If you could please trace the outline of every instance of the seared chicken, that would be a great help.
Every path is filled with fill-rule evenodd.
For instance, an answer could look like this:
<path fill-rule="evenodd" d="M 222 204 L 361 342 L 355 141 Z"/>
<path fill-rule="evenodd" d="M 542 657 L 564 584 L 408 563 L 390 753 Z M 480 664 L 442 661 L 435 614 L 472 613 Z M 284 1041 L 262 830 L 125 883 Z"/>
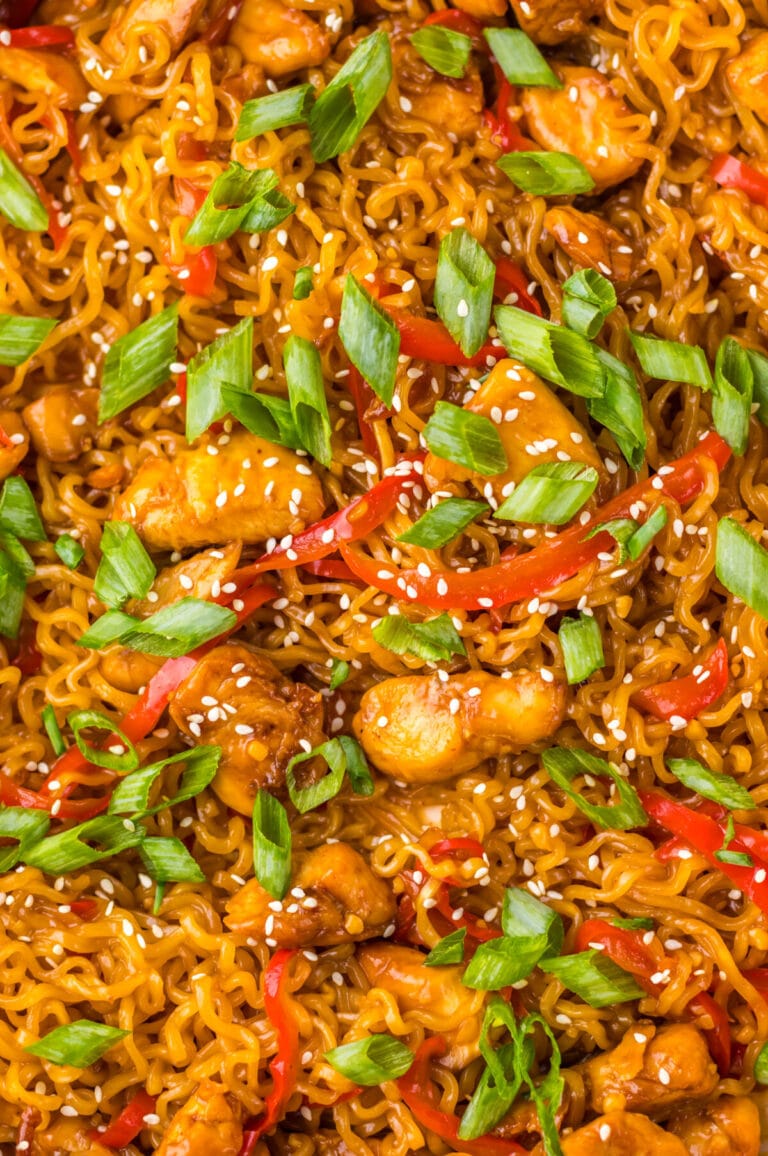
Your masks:
<path fill-rule="evenodd" d="M 2 46 L 0 50 L 0 76 L 12 82 L 28 92 L 45 94 L 52 105 L 64 109 L 76 110 L 87 98 L 87 86 L 77 65 L 72 58 L 57 52 L 31 50 Z"/>
<path fill-rule="evenodd" d="M 632 276 L 635 257 L 634 250 L 627 237 L 595 214 L 583 212 L 570 206 L 551 207 L 544 215 L 544 224 L 560 246 L 579 266 L 594 269 L 614 281 L 628 281 Z"/>
<path fill-rule="evenodd" d="M 768 32 L 761 32 L 747 43 L 741 52 L 728 63 L 725 69 L 727 81 L 736 103 L 749 109 L 757 115 L 763 122 L 768 123 Z"/>
<path fill-rule="evenodd" d="M 195 1093 L 176 1113 L 170 1123 L 156 1152 L 156 1156 L 233 1156 L 238 1156 L 243 1143 L 242 1110 L 239 1103 L 224 1092 L 222 1086 L 209 1079 L 202 1081 Z"/>
<path fill-rule="evenodd" d="M 588 29 L 590 20 L 603 12 L 604 0 L 509 0 L 519 25 L 537 44 L 550 45 L 557 44 L 574 37 L 582 36 Z"/>
<path fill-rule="evenodd" d="M 71 461 L 90 449 L 98 427 L 97 409 L 100 390 L 93 388 L 72 388 L 66 385 L 54 385 L 23 409 L 22 415 L 31 437 L 34 447 L 39 454 L 55 462 Z"/>
<path fill-rule="evenodd" d="M 663 1128 L 638 1113 L 615 1111 L 599 1117 L 569 1135 L 562 1137 L 561 1144 L 564 1156 L 687 1156 L 687 1149 L 676 1136 L 668 1134 Z M 543 1145 L 534 1149 L 534 1156 L 543 1156 Z"/>
<path fill-rule="evenodd" d="M 682 1109 L 672 1117 L 667 1127 L 683 1141 L 689 1156 L 758 1156 L 761 1140 L 760 1116 L 756 1103 L 748 1096 L 724 1096 L 710 1104 L 693 1106 Z"/>
<path fill-rule="evenodd" d="M 115 9 L 109 26 L 101 42 L 101 49 L 119 63 L 127 50 L 126 35 L 144 25 L 151 28 L 157 24 L 169 38 L 172 54 L 179 50 L 206 7 L 207 0 L 133 0 L 128 5 L 119 4 Z"/>
<path fill-rule="evenodd" d="M 19 414 L 12 410 L 0 410 L 0 428 L 5 436 L 0 447 L 0 482 L 12 474 L 27 454 L 29 446 L 29 434 Z M 6 445 L 6 440 L 12 444 Z"/>
<path fill-rule="evenodd" d="M 230 42 L 239 48 L 247 62 L 258 65 L 270 77 L 279 77 L 306 68 L 319 66 L 330 53 L 331 41 L 323 26 L 301 10 L 292 8 L 280 0 L 245 0 L 230 32 Z"/>

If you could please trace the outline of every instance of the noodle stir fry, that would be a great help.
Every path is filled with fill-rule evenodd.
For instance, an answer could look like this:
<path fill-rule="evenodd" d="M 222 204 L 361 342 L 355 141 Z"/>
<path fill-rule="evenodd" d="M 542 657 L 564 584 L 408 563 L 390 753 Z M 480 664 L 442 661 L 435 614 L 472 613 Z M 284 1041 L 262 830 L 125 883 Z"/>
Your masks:
<path fill-rule="evenodd" d="M 411 1151 L 489 1156 L 758 1156 L 768 1067 L 768 788 L 765 784 L 768 653 L 768 255 L 768 9 L 719 0 L 647 5 L 629 0 L 291 0 L 6 0 L 0 4 L 0 1061 L 0 1152 L 187 1156 L 403 1156 Z"/>

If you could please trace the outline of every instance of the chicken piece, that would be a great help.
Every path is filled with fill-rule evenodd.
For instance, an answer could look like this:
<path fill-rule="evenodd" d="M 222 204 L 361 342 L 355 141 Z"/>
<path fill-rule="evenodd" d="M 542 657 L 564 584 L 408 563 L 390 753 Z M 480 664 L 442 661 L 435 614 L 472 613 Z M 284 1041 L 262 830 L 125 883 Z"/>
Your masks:
<path fill-rule="evenodd" d="M 88 89 L 74 59 L 61 53 L 30 50 L 11 47 L 0 47 L 0 75 L 29 92 L 44 93 L 52 104 L 59 108 L 73 110 L 86 100 Z"/>
<path fill-rule="evenodd" d="M 565 684 L 556 681 L 546 682 L 539 673 L 520 669 L 509 679 L 481 671 L 455 675 L 442 682 L 438 675 L 388 678 L 365 691 L 353 727 L 369 758 L 380 771 L 408 783 L 436 783 L 473 769 L 484 761 L 533 744 L 552 735 L 562 721 L 565 704 Z"/>
<path fill-rule="evenodd" d="M 66 385 L 54 385 L 23 409 L 22 415 L 37 453 L 54 462 L 72 461 L 91 448 L 98 428 L 98 408 L 99 390 L 95 388 L 72 388 Z"/>
<path fill-rule="evenodd" d="M 560 1137 L 564 1156 L 686 1156 L 687 1150 L 677 1137 L 669 1134 L 661 1127 L 642 1115 L 630 1112 L 616 1111 L 599 1117 L 569 1135 Z M 544 1156 L 543 1146 L 539 1145 L 533 1151 L 532 1156 Z"/>
<path fill-rule="evenodd" d="M 89 1134 L 90 1130 L 88 1123 L 81 1118 L 69 1119 L 59 1117 L 44 1130 L 35 1132 L 32 1141 L 32 1146 L 27 1151 L 26 1156 L 73 1156 L 78 1153 L 82 1156 L 114 1156 L 114 1150 L 94 1141 Z M 19 1148 L 11 1145 L 8 1151 L 20 1152 Z"/>
<path fill-rule="evenodd" d="M 306 68 L 319 66 L 329 55 L 332 41 L 324 28 L 303 11 L 291 9 L 280 0 L 245 0 L 229 34 L 230 42 L 240 49 L 246 61 L 260 66 L 269 78 L 276 78 Z"/>
<path fill-rule="evenodd" d="M 159 26 L 168 37 L 172 55 L 178 52 L 206 7 L 207 0 L 133 0 L 128 5 L 120 4 L 115 8 L 110 25 L 101 41 L 101 49 L 119 63 L 125 56 L 127 49 L 126 35 L 138 25 Z"/>
<path fill-rule="evenodd" d="M 752 111 L 764 122 L 768 124 L 768 32 L 762 32 L 749 41 L 738 55 L 729 61 L 725 68 L 726 79 L 736 103 L 744 106 Z"/>
<path fill-rule="evenodd" d="M 624 235 L 595 214 L 582 212 L 569 206 L 549 208 L 543 219 L 544 226 L 553 236 L 562 249 L 570 256 L 577 265 L 594 269 L 615 281 L 626 282 L 631 279 L 636 258 L 633 247 Z"/>
<path fill-rule="evenodd" d="M 302 683 L 296 683 L 281 673 L 271 661 L 240 644 L 230 643 L 213 649 L 202 658 L 171 699 L 170 716 L 182 731 L 197 741 L 222 746 L 222 758 L 212 787 L 224 803 L 242 814 L 251 816 L 256 793 L 261 787 L 278 792 L 285 787 L 285 770 L 290 759 L 303 750 L 306 742 L 311 749 L 324 741 L 322 700 L 320 695 Z"/>
<path fill-rule="evenodd" d="M 358 941 L 381 936 L 394 919 L 396 911 L 395 901 L 389 883 L 375 875 L 362 855 L 347 843 L 339 842 L 323 845 L 309 852 L 292 877 L 292 890 L 283 902 L 282 909 L 276 912 L 273 898 L 255 879 L 251 879 L 227 901 L 225 923 L 231 930 L 263 938 L 267 919 L 272 920 L 268 936 L 280 947 L 291 948 L 327 946 Z"/>
<path fill-rule="evenodd" d="M 394 47 L 394 69 L 401 98 L 405 96 L 411 105 L 406 116 L 424 120 L 443 130 L 447 128 L 459 138 L 475 137 L 481 128 L 484 103 L 483 84 L 477 65 L 469 65 L 462 79 L 451 79 L 441 75 L 427 65 L 405 36 L 396 40 Z"/>
<path fill-rule="evenodd" d="M 509 0 L 520 26 L 537 44 L 546 45 L 558 44 L 571 38 L 585 34 L 589 28 L 589 21 L 604 11 L 604 0 Z"/>
<path fill-rule="evenodd" d="M 319 479 L 296 470 L 305 463 L 292 452 L 244 431 L 234 433 L 227 445 L 216 445 L 217 456 L 210 456 L 206 445 L 180 451 L 173 460 L 153 456 L 145 461 L 114 507 L 114 519 L 132 522 L 149 550 L 183 550 L 238 539 L 249 544 L 296 533 L 323 515 L 324 501 Z M 221 494 L 227 496 L 221 505 Z"/>
<path fill-rule="evenodd" d="M 760 1115 L 757 1106 L 751 1098 L 744 1096 L 725 1096 L 709 1104 L 683 1109 L 672 1117 L 667 1125 L 670 1131 L 681 1138 L 687 1152 L 692 1156 L 759 1156 L 761 1138 Z"/>
<path fill-rule="evenodd" d="M 102 676 L 115 688 L 126 693 L 139 693 L 164 663 L 164 659 L 138 653 L 117 645 L 107 649 L 101 657 L 99 666 Z"/>
<path fill-rule="evenodd" d="M 521 103 L 525 115 L 528 134 L 546 150 L 571 153 L 582 162 L 595 182 L 596 192 L 629 179 L 641 166 L 643 159 L 635 145 L 649 135 L 638 122 L 639 114 L 633 114 L 622 98 L 615 93 L 607 79 L 597 69 L 562 64 L 556 70 L 563 83 L 561 90 L 538 87 L 521 89 Z M 650 127 L 648 120 L 643 117 L 645 124 Z"/>
<path fill-rule="evenodd" d="M 151 592 L 145 599 L 131 602 L 127 608 L 128 612 L 140 618 L 145 618 L 162 608 L 188 596 L 204 600 L 218 597 L 222 587 L 236 570 L 241 554 L 241 542 L 232 542 L 218 549 L 209 549 L 191 556 L 174 565 L 163 568 L 156 577 Z"/>
<path fill-rule="evenodd" d="M 240 1104 L 224 1092 L 222 1086 L 209 1079 L 204 1079 L 191 1097 L 174 1115 L 154 1156 L 238 1156 L 243 1143 L 242 1110 Z"/>
<path fill-rule="evenodd" d="M 718 1073 L 701 1032 L 691 1024 L 672 1024 L 657 1031 L 653 1025 L 644 1023 L 629 1030 L 618 1046 L 579 1065 L 590 1090 L 590 1107 L 598 1113 L 626 1110 L 656 1113 L 691 1097 L 705 1097 L 711 1094 L 718 1081 Z"/>
<path fill-rule="evenodd" d="M 463 965 L 434 967 L 425 966 L 423 953 L 412 948 L 390 943 L 377 943 L 364 946 L 357 951 L 357 958 L 370 984 L 396 997 L 401 1015 L 413 1012 L 418 1023 L 439 1032 L 445 1039 L 449 1049 L 440 1063 L 454 1070 L 461 1070 L 479 1055 L 478 1043 L 485 1004 L 485 993 L 466 988 L 461 980 L 464 969 Z"/>
<path fill-rule="evenodd" d="M 14 472 L 27 453 L 29 446 L 29 435 L 20 415 L 15 411 L 3 408 L 0 412 L 0 428 L 5 436 L 0 445 L 0 482 Z M 7 440 L 12 444 L 5 444 Z"/>
<path fill-rule="evenodd" d="M 564 452 L 572 459 L 594 467 L 604 476 L 603 464 L 586 430 L 557 397 L 534 373 L 516 362 L 505 358 L 496 364 L 484 382 L 464 406 L 466 410 L 490 418 L 496 425 L 508 459 L 508 468 L 502 473 L 488 479 L 429 453 L 424 464 L 424 478 L 431 491 L 439 490 L 448 482 L 472 480 L 481 493 L 490 484 L 497 502 L 504 501 L 510 482 L 519 483 L 536 465 L 560 460 L 557 455 Z M 527 450 L 533 444 L 538 451 L 534 457 Z"/>

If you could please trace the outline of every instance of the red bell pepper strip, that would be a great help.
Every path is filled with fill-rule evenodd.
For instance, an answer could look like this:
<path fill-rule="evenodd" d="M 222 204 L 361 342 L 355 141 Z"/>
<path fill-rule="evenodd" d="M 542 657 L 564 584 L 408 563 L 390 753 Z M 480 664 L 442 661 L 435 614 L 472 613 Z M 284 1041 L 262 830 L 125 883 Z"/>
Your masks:
<path fill-rule="evenodd" d="M 450 9 L 446 8 L 429 14 L 423 21 L 423 26 L 440 25 L 461 33 L 477 41 L 482 45 L 486 45 L 483 35 L 483 25 L 478 19 L 458 9 Z"/>
<path fill-rule="evenodd" d="M 541 305 L 528 293 L 528 286 L 529 282 L 525 274 L 515 262 L 506 257 L 500 257 L 495 260 L 496 273 L 494 287 L 494 296 L 503 299 L 513 292 L 517 295 L 517 305 L 521 308 L 538 316 L 543 316 Z"/>
<path fill-rule="evenodd" d="M 0 100 L 0 147 L 4 148 L 13 162 L 36 192 L 48 215 L 49 222 L 47 231 L 53 242 L 54 249 L 58 250 L 64 242 L 68 232 L 67 228 L 59 223 L 59 210 L 54 207 L 53 199 L 37 175 L 24 171 L 24 154 L 12 133 L 7 120 L 5 107 Z"/>
<path fill-rule="evenodd" d="M 90 922 L 98 916 L 100 910 L 97 901 L 93 899 L 86 898 L 69 902 L 70 911 L 84 922 Z"/>
<path fill-rule="evenodd" d="M 28 1105 L 22 1110 L 16 1142 L 16 1152 L 31 1152 L 33 1147 L 34 1134 L 42 1119 L 40 1111 L 32 1105 Z"/>
<path fill-rule="evenodd" d="M 707 815 L 701 812 L 655 792 L 639 791 L 640 800 L 648 815 L 666 830 L 684 840 L 691 847 L 705 856 L 712 866 L 726 876 L 768 915 L 768 885 L 765 867 L 748 867 L 722 862 L 715 857 L 715 853 L 722 850 L 725 836 L 725 827 Z M 738 836 L 729 843 L 728 850 L 749 853 Z"/>
<path fill-rule="evenodd" d="M 225 42 L 243 4 L 243 0 L 224 0 L 219 12 L 208 25 L 200 38 L 201 41 L 211 47 L 219 46 Z"/>
<path fill-rule="evenodd" d="M 350 365 L 349 374 L 347 382 L 355 406 L 358 423 L 364 447 L 367 453 L 379 460 L 378 442 L 369 422 L 385 418 L 389 412 L 354 365 Z"/>
<path fill-rule="evenodd" d="M 466 357 L 440 321 L 416 316 L 404 310 L 389 306 L 384 303 L 384 307 L 396 325 L 400 334 L 400 354 L 437 364 L 452 366 L 486 366 L 489 357 L 497 360 L 506 355 L 503 346 L 487 343 L 472 357 Z"/>
<path fill-rule="evenodd" d="M 475 1140 L 464 1140 L 459 1138 L 458 1131 L 461 1121 L 457 1115 L 444 1111 L 439 1107 L 430 1076 L 430 1059 L 444 1054 L 447 1049 L 445 1041 L 441 1036 L 435 1036 L 423 1041 L 415 1053 L 413 1064 L 407 1073 L 396 1080 L 400 1094 L 420 1126 L 429 1130 L 443 1140 L 455 1151 L 470 1153 L 474 1156 L 526 1156 L 524 1148 L 513 1140 L 488 1134 Z"/>
<path fill-rule="evenodd" d="M 575 952 L 587 951 L 596 944 L 617 965 L 638 979 L 643 987 L 651 994 L 658 994 L 658 984 L 653 982 L 651 978 L 663 968 L 642 942 L 642 936 L 637 932 L 617 927 L 599 918 L 592 918 L 584 921 L 577 931 L 575 941 Z"/>
<path fill-rule="evenodd" d="M 137 1092 L 119 1114 L 107 1127 L 105 1131 L 91 1129 L 88 1134 L 90 1139 L 106 1147 L 123 1148 L 132 1143 L 145 1126 L 143 1117 L 155 1113 L 156 1099 L 142 1089 Z"/>
<path fill-rule="evenodd" d="M 719 698 L 727 686 L 729 675 L 727 646 L 721 638 L 708 657 L 701 665 L 703 669 L 699 675 L 691 674 L 639 690 L 631 696 L 633 704 L 658 719 L 667 721 L 675 715 L 688 721 L 696 717 Z"/>
<path fill-rule="evenodd" d="M 75 37 L 71 28 L 59 25 L 40 25 L 13 29 L 10 35 L 10 43 L 11 47 L 22 49 L 71 49 L 75 47 Z"/>
<path fill-rule="evenodd" d="M 423 460 L 423 454 L 402 458 L 395 468 L 369 490 L 355 499 L 347 506 L 295 535 L 288 546 L 279 545 L 270 553 L 264 554 L 252 564 L 235 572 L 233 581 L 246 581 L 267 571 L 303 566 L 335 553 L 342 543 L 365 537 L 378 527 L 393 512 L 403 491 L 413 487 L 420 479 L 416 468 Z"/>
<path fill-rule="evenodd" d="M 720 185 L 727 188 L 736 188 L 746 193 L 753 202 L 764 205 L 768 205 L 768 177 L 764 175 L 749 165 L 728 154 L 718 154 L 713 159 L 708 170 L 711 177 Z"/>
<path fill-rule="evenodd" d="M 7 806 L 13 806 L 50 811 L 57 800 L 57 796 L 42 793 L 20 786 L 5 774 L 0 774 L 0 802 Z M 90 819 L 103 812 L 109 804 L 109 793 L 102 797 L 74 800 L 68 800 L 58 796 L 61 804 L 55 815 L 60 819 L 76 819 L 79 823 Z"/>
<path fill-rule="evenodd" d="M 0 0 L 0 24 L 5 25 L 13 29 L 22 27 L 29 20 L 38 4 L 39 0 Z"/>
<path fill-rule="evenodd" d="M 11 663 L 26 677 L 36 674 L 42 669 L 42 655 L 36 645 L 36 624 L 32 622 L 25 622 L 21 629 L 17 654 Z"/>
<path fill-rule="evenodd" d="M 708 992 L 700 992 L 691 999 L 686 1008 L 695 1017 L 709 1016 L 713 1022 L 713 1028 L 703 1030 L 711 1054 L 716 1063 L 721 1076 L 726 1077 L 731 1070 L 732 1044 L 730 1025 L 727 1013 Z"/>
<path fill-rule="evenodd" d="M 66 123 L 67 131 L 65 147 L 72 161 L 72 166 L 75 176 L 75 183 L 81 183 L 82 153 L 78 141 L 74 113 L 70 110 L 61 110 Z M 53 118 L 51 114 L 47 113 L 41 117 L 41 123 L 49 129 L 53 129 Z"/>
<path fill-rule="evenodd" d="M 730 449 L 718 434 L 711 432 L 691 451 L 666 467 L 666 473 L 636 484 L 596 511 L 589 526 L 575 525 L 527 553 L 508 561 L 467 573 L 460 573 L 455 570 L 439 570 L 427 577 L 415 570 L 402 570 L 389 563 L 385 565 L 343 541 L 340 545 L 342 556 L 356 575 L 368 584 L 401 601 L 415 601 L 432 608 L 479 610 L 514 603 L 553 591 L 589 563 L 596 561 L 599 553 L 612 550 L 612 537 L 605 531 L 588 538 L 589 528 L 614 518 L 629 516 L 638 501 L 655 502 L 665 494 L 684 505 L 704 488 L 706 473 L 702 463 L 706 461 L 722 469 L 730 457 Z"/>
<path fill-rule="evenodd" d="M 4 428 L 0 424 L 0 447 L 7 448 L 11 447 L 14 444 L 11 440 Z"/>
<path fill-rule="evenodd" d="M 213 246 L 208 245 L 203 247 L 196 252 L 189 252 L 184 261 L 180 263 L 165 262 L 178 284 L 179 289 L 186 294 L 206 298 L 210 297 L 215 286 L 217 271 L 217 257 Z"/>
<path fill-rule="evenodd" d="M 295 1090 L 299 1064 L 299 1038 L 297 1021 L 292 1008 L 292 1000 L 286 989 L 288 973 L 291 961 L 300 953 L 294 949 L 279 949 L 273 956 L 264 972 L 264 1009 L 277 1035 L 277 1051 L 270 1064 L 273 1087 L 265 1099 L 264 1113 L 252 1126 L 246 1129 L 240 1156 L 249 1156 L 260 1137 L 282 1120 L 288 1101 Z"/>
<path fill-rule="evenodd" d="M 759 992 L 764 999 L 768 1000 L 768 967 L 760 967 L 746 970 L 742 972 L 743 977 Z"/>
<path fill-rule="evenodd" d="M 302 568 L 312 575 L 332 580 L 351 582 L 359 586 L 360 581 L 343 561 L 339 559 L 329 558 L 309 561 L 302 564 Z"/>

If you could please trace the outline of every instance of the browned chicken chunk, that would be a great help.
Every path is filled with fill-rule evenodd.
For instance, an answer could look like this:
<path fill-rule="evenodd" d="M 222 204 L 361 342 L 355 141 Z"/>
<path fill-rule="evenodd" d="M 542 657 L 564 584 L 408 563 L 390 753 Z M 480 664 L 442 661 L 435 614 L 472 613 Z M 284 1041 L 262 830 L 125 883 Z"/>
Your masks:
<path fill-rule="evenodd" d="M 632 275 L 636 257 L 634 250 L 627 237 L 595 214 L 582 212 L 570 206 L 561 206 L 549 209 L 544 217 L 544 224 L 562 249 L 580 266 L 594 269 L 614 281 L 629 281 Z"/>
<path fill-rule="evenodd" d="M 581 161 L 600 190 L 627 180 L 638 170 L 643 160 L 637 145 L 647 137 L 650 126 L 646 118 L 632 113 L 622 98 L 615 93 L 607 79 L 597 69 L 564 64 L 556 69 L 564 87 L 559 90 L 537 87 L 521 89 L 521 102 L 526 119 L 527 133 L 546 150 L 570 153 Z"/>
<path fill-rule="evenodd" d="M 664 1129 L 641 1114 L 621 1111 L 616 1111 L 599 1117 L 572 1133 L 561 1138 L 561 1144 L 564 1156 L 686 1156 L 687 1150 L 676 1136 L 668 1134 Z M 532 1156 L 543 1156 L 543 1146 L 539 1145 Z"/>
<path fill-rule="evenodd" d="M 87 99 L 87 86 L 74 60 L 60 53 L 22 49 L 13 47 L 0 47 L 0 76 L 10 81 L 29 92 L 44 93 L 52 104 L 60 108 L 74 110 Z"/>
<path fill-rule="evenodd" d="M 39 454 L 55 462 L 71 461 L 90 449 L 98 427 L 97 415 L 99 390 L 94 388 L 74 388 L 64 385 L 54 385 L 39 398 L 25 407 L 22 413 L 23 419 L 29 431 L 34 447 Z"/>
<path fill-rule="evenodd" d="M 567 454 L 570 460 L 581 461 L 603 473 L 603 464 L 586 430 L 554 393 L 537 375 L 515 361 L 504 359 L 496 364 L 484 382 L 463 408 L 491 419 L 497 427 L 508 461 L 508 467 L 504 472 L 489 479 L 428 453 L 424 466 L 424 477 L 431 491 L 438 490 L 447 483 L 471 479 L 482 493 L 490 481 L 496 501 L 501 502 L 509 491 L 510 482 L 519 483 L 535 466 L 564 459 L 562 455 Z"/>
<path fill-rule="evenodd" d="M 207 0 L 134 0 L 126 5 L 121 3 L 115 8 L 110 25 L 101 42 L 101 48 L 118 63 L 126 51 L 126 34 L 142 26 L 159 26 L 169 39 L 172 53 L 177 52 L 205 9 Z"/>
<path fill-rule="evenodd" d="M 171 699 L 170 716 L 182 731 L 200 742 L 221 746 L 223 752 L 218 772 L 212 786 L 224 803 L 243 814 L 251 815 L 257 789 L 282 790 L 285 783 L 285 768 L 292 757 L 324 741 L 322 699 L 316 691 L 283 675 L 271 661 L 243 645 L 231 643 L 213 649 L 202 658 Z"/>
<path fill-rule="evenodd" d="M 369 758 L 380 771 L 409 783 L 437 782 L 472 769 L 485 760 L 531 745 L 552 735 L 562 720 L 565 703 L 565 685 L 556 681 L 547 682 L 536 672 L 518 669 L 509 680 L 483 671 L 459 674 L 442 681 L 437 675 L 390 678 L 370 688 L 363 696 L 353 726 Z"/>
<path fill-rule="evenodd" d="M 718 1073 L 701 1032 L 691 1024 L 672 1024 L 657 1031 L 653 1025 L 643 1023 L 629 1030 L 618 1046 L 583 1063 L 580 1067 L 590 1090 L 589 1103 L 595 1112 L 613 1112 L 623 1110 L 657 1112 L 693 1097 L 709 1096 L 718 1082 Z"/>
<path fill-rule="evenodd" d="M 32 1147 L 26 1152 L 26 1156 L 74 1156 L 79 1153 L 83 1156 L 114 1156 L 114 1149 L 106 1147 L 90 1138 L 90 1130 L 82 1119 L 64 1119 L 60 1117 L 48 1127 L 35 1133 L 32 1142 Z M 20 1151 L 12 1145 L 8 1150 Z"/>
<path fill-rule="evenodd" d="M 266 939 L 281 947 L 291 948 L 332 945 L 363 940 L 382 935 L 392 922 L 396 911 L 394 898 L 389 883 L 375 875 L 362 855 L 345 842 L 325 844 L 309 852 L 293 875 L 291 890 L 280 904 L 253 878 L 228 900 L 225 923 L 232 930 Z"/>
<path fill-rule="evenodd" d="M 296 470 L 305 463 L 291 451 L 243 431 L 233 434 L 228 444 L 182 450 L 172 461 L 164 457 L 148 458 L 115 504 L 114 519 L 132 522 L 149 550 L 181 550 L 236 539 L 252 544 L 298 532 L 321 517 L 325 503 L 318 478 Z M 218 452 L 212 456 L 207 452 L 210 447 Z"/>
<path fill-rule="evenodd" d="M 477 134 L 481 126 L 484 103 L 483 87 L 479 69 L 473 64 L 467 67 L 462 78 L 452 79 L 441 75 L 427 65 L 406 38 L 396 42 L 394 65 L 400 96 L 408 101 L 407 117 L 421 119 L 442 129 L 447 128 L 459 138 L 467 138 Z"/>
<path fill-rule="evenodd" d="M 331 41 L 325 29 L 305 12 L 293 8 L 279 0 L 245 0 L 230 32 L 230 42 L 240 49 L 246 61 L 260 66 L 269 77 L 280 77 L 304 68 L 318 67 L 330 53 Z"/>
<path fill-rule="evenodd" d="M 401 1015 L 415 1013 L 414 1022 L 440 1033 L 445 1039 L 449 1050 L 440 1062 L 454 1070 L 461 1070 L 479 1054 L 478 1044 L 487 993 L 469 989 L 461 982 L 464 966 L 429 967 L 424 965 L 425 954 L 412 948 L 388 943 L 374 943 L 358 949 L 357 958 L 373 988 L 379 988 L 396 997 Z"/>
<path fill-rule="evenodd" d="M 29 434 L 19 414 L 12 410 L 0 410 L 0 426 L 5 436 L 0 447 L 0 481 L 9 476 L 25 457 L 29 447 Z M 6 440 L 12 444 L 5 444 Z"/>
<path fill-rule="evenodd" d="M 224 1092 L 222 1086 L 207 1078 L 201 1083 L 196 1091 L 172 1118 L 155 1156 L 238 1156 L 243 1143 L 242 1110 L 239 1103 Z"/>
<path fill-rule="evenodd" d="M 671 1132 L 680 1137 L 689 1156 L 759 1156 L 761 1139 L 760 1116 L 756 1103 L 747 1096 L 724 1096 L 710 1104 L 692 1106 L 675 1114 L 667 1125 Z"/>
<path fill-rule="evenodd" d="M 520 27 L 538 44 L 549 45 L 558 44 L 573 37 L 584 35 L 587 30 L 591 19 L 601 14 L 604 8 L 604 0 L 509 0 Z"/>
<path fill-rule="evenodd" d="M 736 103 L 750 109 L 763 121 L 768 123 L 768 32 L 762 32 L 749 41 L 740 53 L 726 64 L 725 72 L 729 87 Z"/>

